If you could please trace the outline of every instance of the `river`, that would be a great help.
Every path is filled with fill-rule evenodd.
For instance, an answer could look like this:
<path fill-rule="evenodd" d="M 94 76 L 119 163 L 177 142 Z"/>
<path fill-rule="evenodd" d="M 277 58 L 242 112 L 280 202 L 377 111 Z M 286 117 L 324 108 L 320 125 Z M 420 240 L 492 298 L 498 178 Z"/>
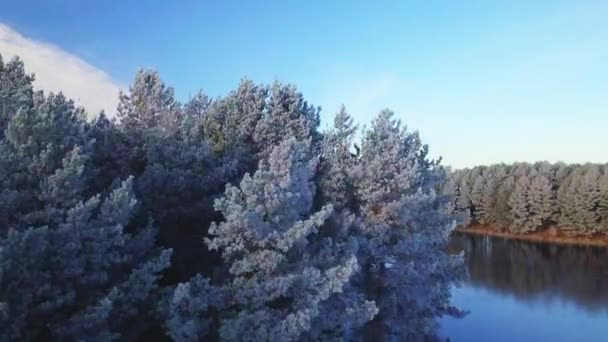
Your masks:
<path fill-rule="evenodd" d="M 439 334 L 453 341 L 541 341 L 545 342 L 562 341 L 608 341 L 608 248 L 565 246 L 524 242 L 493 237 L 458 234 L 452 237 L 449 248 L 450 252 L 465 251 L 465 260 L 469 276 L 463 284 L 453 289 L 453 302 L 456 307 L 470 312 L 463 318 L 443 318 L 440 322 Z"/>

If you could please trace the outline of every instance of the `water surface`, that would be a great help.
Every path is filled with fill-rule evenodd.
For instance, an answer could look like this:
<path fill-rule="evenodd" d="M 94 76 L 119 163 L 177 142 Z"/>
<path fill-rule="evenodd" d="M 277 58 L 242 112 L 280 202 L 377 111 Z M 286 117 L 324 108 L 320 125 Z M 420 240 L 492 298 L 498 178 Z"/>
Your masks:
<path fill-rule="evenodd" d="M 462 286 L 453 289 L 453 303 L 460 308 L 471 312 L 462 319 L 445 318 L 441 320 L 440 335 L 455 341 L 608 341 L 608 248 L 563 246 L 525 242 L 491 237 L 457 234 L 450 243 L 450 252 L 465 251 L 465 261 L 470 276 Z"/>

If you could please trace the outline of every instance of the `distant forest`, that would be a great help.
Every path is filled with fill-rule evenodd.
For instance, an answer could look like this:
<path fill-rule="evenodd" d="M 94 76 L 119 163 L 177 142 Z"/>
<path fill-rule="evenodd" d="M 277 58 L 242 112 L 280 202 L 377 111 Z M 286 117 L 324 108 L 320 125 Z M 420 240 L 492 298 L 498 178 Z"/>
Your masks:
<path fill-rule="evenodd" d="M 33 88 L 34 75 L 27 74 L 21 60 L 6 61 L 0 62 L 0 341 L 138 341 L 164 340 L 283 341 L 365 340 L 434 341 L 437 317 L 461 313 L 450 305 L 450 286 L 464 277 L 462 257 L 446 254 L 446 242 L 457 221 L 450 208 L 451 199 L 438 191 L 448 174 L 438 161 L 431 160 L 417 133 L 406 130 L 388 109 L 379 113 L 356 140 L 357 127 L 344 108 L 335 117 L 332 129 L 319 131 L 320 109 L 309 104 L 294 86 L 277 83 L 266 85 L 244 80 L 226 96 L 212 99 L 200 92 L 182 104 L 154 70 L 138 71 L 128 91 L 121 94 L 115 119 L 101 113 L 88 113 L 62 94 L 46 94 Z M 472 173 L 462 172 L 453 178 L 458 197 L 456 212 L 471 211 L 475 220 L 486 219 L 474 195 L 478 186 Z"/>
<path fill-rule="evenodd" d="M 527 233 L 537 231 L 554 225 L 567 233 L 579 235 L 608 234 L 608 164 L 572 164 L 539 162 L 534 164 L 520 163 L 509 165 L 501 164 L 489 166 L 482 166 L 451 172 L 442 188 L 443 193 L 452 196 L 453 200 L 450 207 L 451 212 L 460 217 L 463 226 L 478 224 L 490 225 L 499 230 L 507 230 L 513 233 Z"/>

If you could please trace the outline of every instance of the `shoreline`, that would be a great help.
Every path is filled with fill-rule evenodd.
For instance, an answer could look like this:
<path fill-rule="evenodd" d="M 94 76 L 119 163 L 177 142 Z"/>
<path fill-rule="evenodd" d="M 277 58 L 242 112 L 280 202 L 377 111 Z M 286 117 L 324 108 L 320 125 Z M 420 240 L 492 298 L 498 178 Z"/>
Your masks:
<path fill-rule="evenodd" d="M 476 225 L 465 228 L 459 227 L 453 231 L 456 232 L 467 234 L 492 236 L 532 242 L 565 245 L 589 246 L 598 247 L 608 247 L 608 235 L 586 236 L 570 236 L 566 234 L 558 229 L 551 229 L 551 228 L 536 232 L 523 234 L 516 234 L 495 229 L 490 226 L 485 226 Z"/>

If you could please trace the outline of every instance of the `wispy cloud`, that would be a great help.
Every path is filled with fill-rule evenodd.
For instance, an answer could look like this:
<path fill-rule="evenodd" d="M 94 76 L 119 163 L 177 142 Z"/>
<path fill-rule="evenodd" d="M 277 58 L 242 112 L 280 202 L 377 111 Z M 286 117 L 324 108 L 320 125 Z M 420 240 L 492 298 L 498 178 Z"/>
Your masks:
<path fill-rule="evenodd" d="M 71 54 L 52 44 L 31 39 L 22 35 L 10 27 L 0 23 L 0 53 L 5 61 L 15 56 L 19 56 L 24 62 L 27 71 L 36 74 L 35 86 L 48 92 L 50 91 L 57 92 L 61 91 L 81 105 L 85 107 L 90 116 L 97 115 L 102 109 L 112 115 L 115 111 L 118 99 L 119 85 L 106 73 L 76 56 Z"/>

